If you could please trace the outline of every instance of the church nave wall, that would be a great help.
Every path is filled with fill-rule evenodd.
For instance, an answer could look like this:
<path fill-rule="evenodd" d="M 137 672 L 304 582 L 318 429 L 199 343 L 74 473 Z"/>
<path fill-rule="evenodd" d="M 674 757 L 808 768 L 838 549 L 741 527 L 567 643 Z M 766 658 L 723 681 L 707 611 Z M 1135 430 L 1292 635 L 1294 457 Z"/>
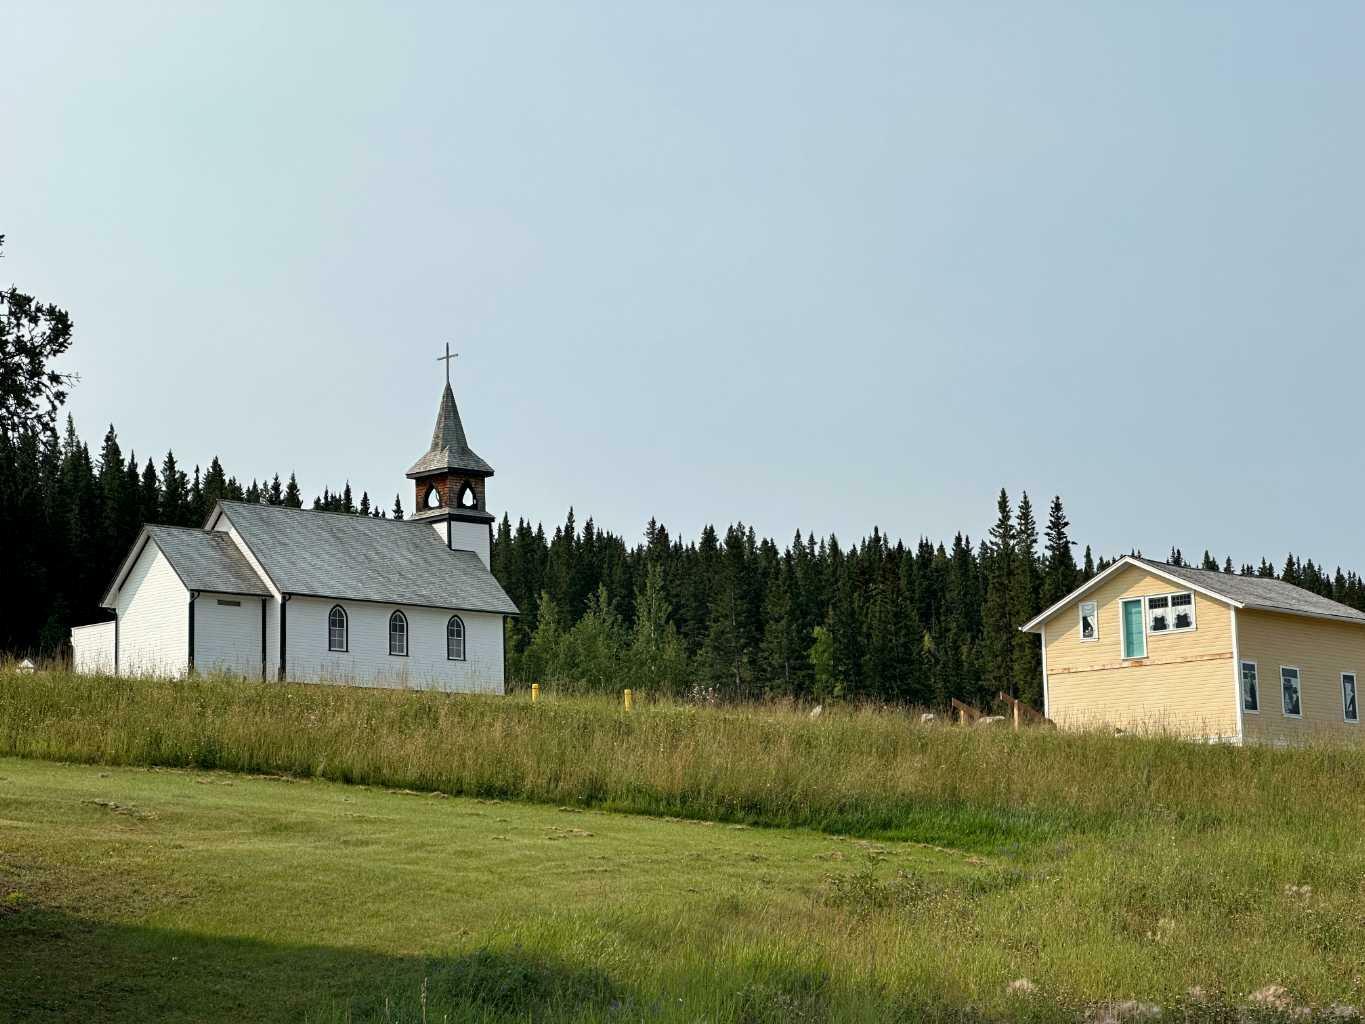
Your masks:
<path fill-rule="evenodd" d="M 349 601 L 336 601 L 295 596 L 287 606 L 287 678 L 292 681 L 314 681 L 378 687 L 428 689 L 456 692 L 503 692 L 502 619 L 500 615 Z M 328 614 L 336 603 L 345 608 L 348 618 L 348 652 L 328 651 Z M 466 628 L 466 661 L 452 661 L 446 659 L 446 627 L 451 614 L 459 614 Z M 389 618 L 394 610 L 402 610 L 408 621 L 408 656 L 389 655 Z"/>

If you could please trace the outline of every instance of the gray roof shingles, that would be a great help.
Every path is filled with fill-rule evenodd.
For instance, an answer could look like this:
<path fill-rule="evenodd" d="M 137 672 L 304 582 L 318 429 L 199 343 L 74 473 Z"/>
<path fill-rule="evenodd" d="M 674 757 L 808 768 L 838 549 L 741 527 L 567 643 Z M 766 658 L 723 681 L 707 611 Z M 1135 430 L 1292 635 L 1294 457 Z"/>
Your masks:
<path fill-rule="evenodd" d="M 429 524 L 283 507 L 223 501 L 221 510 L 278 589 L 283 593 L 516 615 L 518 608 L 474 552 L 449 549 Z"/>
<path fill-rule="evenodd" d="M 224 534 L 217 534 L 195 529 L 148 524 L 146 529 L 152 540 L 163 553 L 183 583 L 190 590 L 263 596 L 270 596 L 270 591 L 250 565 L 232 540 Z"/>
<path fill-rule="evenodd" d="M 410 477 L 452 469 L 492 476 L 493 468 L 470 449 L 451 387 L 447 382 L 441 399 L 429 451 L 410 468 L 406 475 Z"/>
<path fill-rule="evenodd" d="M 1248 608 L 1365 623 L 1365 613 L 1281 580 L 1244 576 L 1174 565 L 1147 559 L 1137 559 L 1142 563 L 1163 571 L 1192 585 L 1206 589 L 1239 603 Z"/>

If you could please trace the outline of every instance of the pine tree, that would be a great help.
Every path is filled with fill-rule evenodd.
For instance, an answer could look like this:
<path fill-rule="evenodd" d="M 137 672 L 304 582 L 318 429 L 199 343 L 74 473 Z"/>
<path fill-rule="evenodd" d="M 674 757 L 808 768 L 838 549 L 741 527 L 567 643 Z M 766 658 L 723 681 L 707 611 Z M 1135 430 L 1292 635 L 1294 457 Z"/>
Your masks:
<path fill-rule="evenodd" d="M 369 516 L 371 511 L 370 500 L 366 491 L 362 491 L 362 496 L 358 508 L 358 513 L 363 516 Z"/>
<path fill-rule="evenodd" d="M 1054 496 L 1049 512 L 1046 534 L 1046 558 L 1041 603 L 1043 607 L 1048 607 L 1060 600 L 1076 588 L 1078 573 L 1068 532 L 1070 524 L 1065 516 L 1061 496 Z"/>
<path fill-rule="evenodd" d="M 1084 563 L 1082 572 L 1083 578 L 1083 582 L 1087 582 L 1096 575 L 1096 566 L 1092 554 L 1090 546 L 1086 544 L 1084 555 Z"/>
<path fill-rule="evenodd" d="M 191 515 L 189 504 L 189 489 L 186 474 L 178 468 L 173 453 L 168 451 L 162 464 L 161 475 L 161 494 L 157 521 L 167 525 L 188 525 Z"/>
<path fill-rule="evenodd" d="M 1021 495 L 1016 517 L 1014 571 L 1010 581 L 1010 617 L 1012 656 L 1011 677 L 1016 689 L 1015 695 L 1029 704 L 1041 705 L 1040 643 L 1034 635 L 1022 632 L 1019 627 L 1032 618 L 1040 611 L 1038 592 L 1037 547 L 1038 533 L 1029 498 L 1026 492 Z"/>
<path fill-rule="evenodd" d="M 404 519 L 403 509 L 400 496 L 396 495 L 391 514 L 392 518 L 396 521 L 400 521 Z"/>
<path fill-rule="evenodd" d="M 1206 549 L 1201 563 L 1201 568 L 1208 571 L 1219 571 L 1219 566 L 1217 561 L 1212 555 L 1208 549 Z"/>
<path fill-rule="evenodd" d="M 1006 491 L 1002 487 L 997 502 L 997 520 L 990 532 L 990 541 L 986 558 L 986 590 L 983 614 L 984 667 L 989 687 L 1013 694 L 1017 691 L 1013 676 L 1013 628 L 1010 605 L 1015 555 L 1015 537 L 1012 508 Z"/>
<path fill-rule="evenodd" d="M 302 499 L 301 492 L 294 473 L 291 472 L 289 479 L 284 491 L 283 498 L 283 506 L 291 508 L 302 508 Z"/>

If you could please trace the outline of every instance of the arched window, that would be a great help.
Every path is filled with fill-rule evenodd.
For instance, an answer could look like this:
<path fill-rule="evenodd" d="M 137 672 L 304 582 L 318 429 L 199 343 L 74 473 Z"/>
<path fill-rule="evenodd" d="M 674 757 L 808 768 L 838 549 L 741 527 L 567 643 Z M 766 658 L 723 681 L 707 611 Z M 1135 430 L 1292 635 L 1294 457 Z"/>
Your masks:
<path fill-rule="evenodd" d="M 458 507 L 472 509 L 477 507 L 477 496 L 470 483 L 466 481 L 462 486 L 459 492 L 457 501 Z"/>
<path fill-rule="evenodd" d="M 440 493 L 434 485 L 429 485 L 424 495 L 423 504 L 425 509 L 434 509 L 439 507 L 441 503 Z"/>
<path fill-rule="evenodd" d="M 400 611 L 394 611 L 391 615 L 389 621 L 389 655 L 394 656 L 408 656 L 408 623 L 405 615 Z"/>
<path fill-rule="evenodd" d="M 465 626 L 460 616 L 452 616 L 449 620 L 447 626 L 447 660 L 464 661 L 466 656 L 465 637 Z"/>
<path fill-rule="evenodd" d="M 346 611 L 340 605 L 336 605 L 330 610 L 328 618 L 328 651 L 344 652 L 348 651 L 348 617 Z"/>

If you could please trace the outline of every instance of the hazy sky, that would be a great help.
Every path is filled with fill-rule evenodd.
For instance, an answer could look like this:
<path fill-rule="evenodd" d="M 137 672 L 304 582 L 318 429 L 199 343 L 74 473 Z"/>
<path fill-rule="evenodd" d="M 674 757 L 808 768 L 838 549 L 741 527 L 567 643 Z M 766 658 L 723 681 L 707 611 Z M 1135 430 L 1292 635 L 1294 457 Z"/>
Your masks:
<path fill-rule="evenodd" d="M 436 355 L 454 343 L 456 394 L 473 447 L 496 467 L 491 510 L 559 523 L 569 505 L 634 540 L 651 514 L 689 537 L 704 523 L 742 519 L 785 543 L 797 527 L 857 540 L 876 523 L 896 537 L 985 532 L 998 488 L 1064 497 L 1078 539 L 1101 551 L 1215 548 L 1241 562 L 1288 551 L 1365 570 L 1362 404 L 1365 243 L 1365 5 L 1355 4 L 452 4 L 64 4 L 6 4 L 0 84 L 0 231 L 8 235 L 0 277 L 69 307 L 78 331 L 68 365 L 83 377 L 68 406 L 93 448 L 112 420 L 126 449 L 206 464 L 215 453 L 240 477 L 295 471 L 307 496 L 342 483 L 412 505 L 404 470 L 426 449 L 443 379 Z"/>

